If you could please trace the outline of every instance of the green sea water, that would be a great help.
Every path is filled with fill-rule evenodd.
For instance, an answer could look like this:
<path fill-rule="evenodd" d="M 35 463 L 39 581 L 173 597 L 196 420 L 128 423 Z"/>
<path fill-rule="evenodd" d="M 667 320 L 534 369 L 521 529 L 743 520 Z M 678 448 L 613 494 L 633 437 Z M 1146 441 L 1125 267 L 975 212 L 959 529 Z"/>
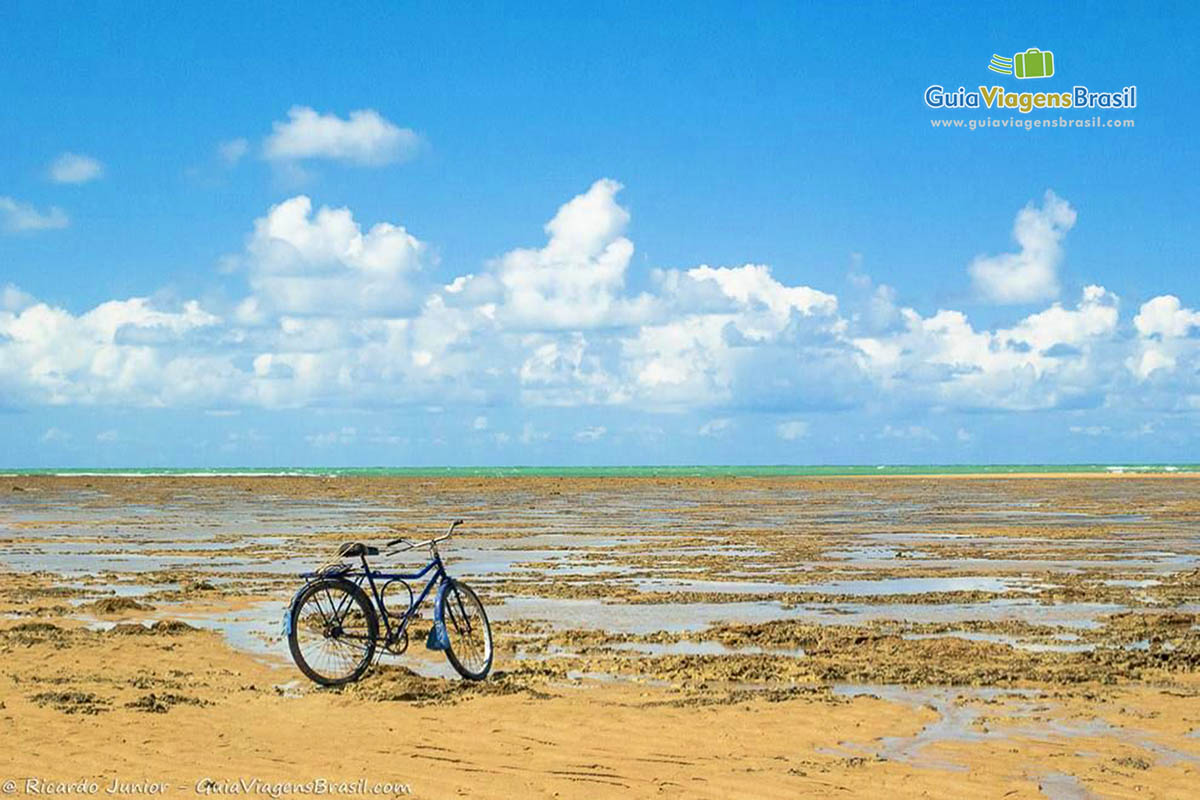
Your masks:
<path fill-rule="evenodd" d="M 397 467 L 213 468 L 110 468 L 22 469 L 0 470 L 1 475 L 95 475 L 264 476 L 331 477 L 344 476 L 481 477 L 540 476 L 585 477 L 739 477 L 846 476 L 1015 474 L 1022 473 L 1155 473 L 1200 472 L 1200 464 L 947 464 L 943 465 L 697 465 L 623 466 Z"/>

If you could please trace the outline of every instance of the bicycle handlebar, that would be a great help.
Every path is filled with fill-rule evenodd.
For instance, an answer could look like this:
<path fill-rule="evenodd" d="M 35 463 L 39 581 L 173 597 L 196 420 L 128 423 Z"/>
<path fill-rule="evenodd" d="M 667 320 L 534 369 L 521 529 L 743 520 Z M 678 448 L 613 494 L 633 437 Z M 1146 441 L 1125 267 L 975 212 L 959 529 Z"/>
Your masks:
<path fill-rule="evenodd" d="M 444 535 L 415 543 L 409 542 L 402 537 L 389 541 L 386 546 L 393 547 L 403 544 L 409 545 L 404 550 L 410 550 L 426 546 L 432 546 L 437 544 L 450 538 L 456 528 L 464 522 L 462 519 L 457 519 L 449 524 L 449 527 Z"/>

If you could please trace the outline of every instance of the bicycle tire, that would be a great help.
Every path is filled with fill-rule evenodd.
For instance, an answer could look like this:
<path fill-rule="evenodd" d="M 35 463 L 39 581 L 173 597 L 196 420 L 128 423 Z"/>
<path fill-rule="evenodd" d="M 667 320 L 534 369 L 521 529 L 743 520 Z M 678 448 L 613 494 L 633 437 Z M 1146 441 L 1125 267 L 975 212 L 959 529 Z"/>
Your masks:
<path fill-rule="evenodd" d="M 323 686 L 339 686 L 358 680 L 369 667 L 375 651 L 378 634 L 378 619 L 372 603 L 360 586 L 343 578 L 322 578 L 308 584 L 297 597 L 290 611 L 289 649 L 296 665 L 309 679 Z M 336 619 L 337 609 L 340 604 L 331 599 L 334 592 L 349 597 L 362 616 L 361 626 L 366 629 L 353 637 L 353 641 L 361 641 L 361 654 L 348 672 L 329 674 L 322 671 L 323 667 L 310 663 L 316 658 L 305 653 L 306 647 L 300 641 L 302 626 L 310 620 L 300 618 L 306 607 L 311 603 L 315 603 L 318 611 L 324 615 L 319 595 L 323 591 L 334 612 L 334 620 L 324 619 L 326 628 L 333 627 L 339 632 L 346 618 Z M 337 642 L 342 633 L 326 631 L 324 635 L 331 648 L 339 646 Z M 312 637 L 311 641 L 319 643 L 319 639 Z"/>
<path fill-rule="evenodd" d="M 490 671 L 494 657 L 494 649 L 490 625 L 483 605 L 474 591 L 464 583 L 452 580 L 441 596 L 441 614 L 449 642 L 446 655 L 452 667 L 465 679 L 476 681 L 484 680 Z M 476 616 L 476 628 L 472 629 L 471 616 Z M 476 641 L 475 633 L 480 634 L 482 642 Z"/>

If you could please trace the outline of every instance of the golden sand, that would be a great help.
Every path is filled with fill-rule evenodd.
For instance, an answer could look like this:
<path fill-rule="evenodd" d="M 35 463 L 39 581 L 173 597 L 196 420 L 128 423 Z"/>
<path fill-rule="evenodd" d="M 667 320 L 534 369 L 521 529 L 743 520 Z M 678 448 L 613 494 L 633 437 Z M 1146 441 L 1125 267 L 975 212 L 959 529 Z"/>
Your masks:
<path fill-rule="evenodd" d="M 1200 753 L 1200 679 L 1197 477 L 1039 476 L 1030 478 L 782 479 L 559 479 L 11 478 L 1 510 L 7 562 L 0 602 L 0 780 L 39 781 L 95 781 L 101 794 L 116 779 L 129 794 L 161 781 L 168 796 L 240 794 L 298 796 L 308 781 L 326 781 L 336 795 L 382 785 L 386 797 L 1080 797 L 1189 797 L 1195 790 Z M 233 620 L 276 619 L 297 585 L 287 558 L 316 565 L 339 541 L 423 534 L 452 513 L 468 518 L 467 531 L 444 549 L 451 574 L 465 574 L 493 611 L 498 654 L 492 678 L 476 685 L 447 677 L 439 655 L 422 650 L 423 620 L 408 655 L 386 659 L 354 686 L 328 691 L 305 681 L 269 630 L 250 644 L 219 632 Z M 148 564 L 68 578 L 31 570 L 62 551 L 87 553 L 99 563 L 134 552 Z M 581 608 L 571 617 L 540 609 Z"/>

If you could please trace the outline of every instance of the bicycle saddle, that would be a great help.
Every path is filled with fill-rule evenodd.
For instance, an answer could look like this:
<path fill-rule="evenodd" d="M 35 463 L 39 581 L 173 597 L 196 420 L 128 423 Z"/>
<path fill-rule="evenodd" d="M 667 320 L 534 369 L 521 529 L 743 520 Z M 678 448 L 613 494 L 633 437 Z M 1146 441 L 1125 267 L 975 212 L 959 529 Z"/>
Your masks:
<path fill-rule="evenodd" d="M 368 555 L 378 555 L 380 550 L 376 547 L 366 545 L 360 542 L 346 542 L 339 547 L 338 551 L 338 555 L 344 557 L 352 557 Z"/>

